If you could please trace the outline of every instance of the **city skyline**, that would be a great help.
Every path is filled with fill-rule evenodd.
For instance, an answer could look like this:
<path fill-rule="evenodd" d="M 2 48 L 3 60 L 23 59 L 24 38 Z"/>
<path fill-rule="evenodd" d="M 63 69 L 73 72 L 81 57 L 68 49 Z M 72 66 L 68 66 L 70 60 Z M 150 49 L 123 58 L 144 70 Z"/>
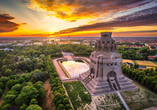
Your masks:
<path fill-rule="evenodd" d="M 0 37 L 63 37 L 69 35 L 73 37 L 98 37 L 100 32 L 105 31 L 107 32 L 112 31 L 113 33 L 113 37 L 157 37 L 157 1 L 153 0 L 131 0 L 127 1 L 121 0 L 114 0 L 110 1 L 104 0 L 80 0 L 82 1 L 76 0 L 46 0 L 40 1 L 42 0 L 17 0 L 16 2 L 12 0 L 0 0 Z"/>

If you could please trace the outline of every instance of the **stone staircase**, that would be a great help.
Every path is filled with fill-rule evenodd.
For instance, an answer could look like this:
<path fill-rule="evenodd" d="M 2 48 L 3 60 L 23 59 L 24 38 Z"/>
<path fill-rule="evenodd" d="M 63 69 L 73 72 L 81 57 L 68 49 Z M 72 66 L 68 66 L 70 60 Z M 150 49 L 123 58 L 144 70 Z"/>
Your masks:
<path fill-rule="evenodd" d="M 132 88 L 136 88 L 136 86 L 134 85 L 124 77 L 117 79 L 117 81 L 119 85 L 120 89 L 127 89 Z"/>
<path fill-rule="evenodd" d="M 93 79 L 94 78 L 89 75 L 88 73 L 88 76 L 86 72 L 81 74 L 80 74 L 79 78 L 88 90 L 89 92 L 90 90 L 92 94 L 91 95 L 95 94 L 108 93 L 113 92 L 117 90 L 121 91 L 131 89 L 133 89 L 137 87 L 134 85 L 124 77 L 120 78 L 116 80 L 115 81 L 117 87 L 115 88 L 117 89 L 112 89 L 111 84 L 110 86 L 109 81 L 97 81 Z"/>

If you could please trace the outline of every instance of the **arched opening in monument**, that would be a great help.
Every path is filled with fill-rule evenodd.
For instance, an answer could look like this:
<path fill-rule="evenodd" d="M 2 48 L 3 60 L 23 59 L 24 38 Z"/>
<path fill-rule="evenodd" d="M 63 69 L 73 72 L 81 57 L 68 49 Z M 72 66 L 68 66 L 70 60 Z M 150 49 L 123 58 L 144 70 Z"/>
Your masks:
<path fill-rule="evenodd" d="M 108 73 L 107 77 L 107 81 L 108 81 L 111 88 L 111 89 L 116 90 L 120 89 L 119 88 L 116 80 L 117 80 L 117 77 L 115 72 L 113 71 L 112 71 Z"/>
<path fill-rule="evenodd" d="M 93 78 L 94 76 L 94 69 L 92 67 L 90 74 Z"/>

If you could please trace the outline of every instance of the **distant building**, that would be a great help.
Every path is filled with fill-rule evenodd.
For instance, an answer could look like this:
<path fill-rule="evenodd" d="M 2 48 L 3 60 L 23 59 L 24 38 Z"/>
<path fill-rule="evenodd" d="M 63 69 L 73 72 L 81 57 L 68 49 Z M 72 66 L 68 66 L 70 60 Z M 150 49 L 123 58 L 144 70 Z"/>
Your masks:
<path fill-rule="evenodd" d="M 145 66 L 139 66 L 139 69 L 142 70 L 148 68 Z"/>
<path fill-rule="evenodd" d="M 25 43 L 27 43 L 31 42 L 31 40 L 25 40 Z"/>
<path fill-rule="evenodd" d="M 80 42 L 71 42 L 71 44 L 80 44 Z"/>
<path fill-rule="evenodd" d="M 136 53 L 136 54 L 140 54 L 140 51 L 139 51 L 137 52 Z"/>
<path fill-rule="evenodd" d="M 83 45 L 85 45 L 89 46 L 91 44 L 88 42 L 84 42 Z"/>
<path fill-rule="evenodd" d="M 1 46 L 5 46 L 10 45 L 13 43 L 2 43 Z"/>
<path fill-rule="evenodd" d="M 5 48 L 5 49 L 2 50 L 6 51 L 13 51 L 13 49 Z"/>
<path fill-rule="evenodd" d="M 68 41 L 70 41 L 70 34 L 68 37 Z"/>
<path fill-rule="evenodd" d="M 56 39 L 58 38 L 55 39 L 53 40 L 57 42 L 60 41 L 60 39 Z"/>
<path fill-rule="evenodd" d="M 94 44 L 92 47 L 93 48 L 95 48 Z"/>
<path fill-rule="evenodd" d="M 131 63 L 127 62 L 125 64 L 128 66 L 134 65 Z"/>
<path fill-rule="evenodd" d="M 157 54 L 154 56 L 148 56 L 148 59 L 153 59 L 157 58 Z"/>
<path fill-rule="evenodd" d="M 34 42 L 34 45 L 43 45 L 42 42 Z"/>
<path fill-rule="evenodd" d="M 65 44 L 71 44 L 71 42 L 69 41 L 64 42 L 60 41 L 56 43 L 60 44 L 58 45 Z"/>
<path fill-rule="evenodd" d="M 46 42 L 46 44 L 52 44 L 52 42 L 48 41 L 50 42 Z"/>
<path fill-rule="evenodd" d="M 19 44 L 16 44 L 16 46 L 23 46 L 25 45 L 21 43 L 17 43 Z"/>

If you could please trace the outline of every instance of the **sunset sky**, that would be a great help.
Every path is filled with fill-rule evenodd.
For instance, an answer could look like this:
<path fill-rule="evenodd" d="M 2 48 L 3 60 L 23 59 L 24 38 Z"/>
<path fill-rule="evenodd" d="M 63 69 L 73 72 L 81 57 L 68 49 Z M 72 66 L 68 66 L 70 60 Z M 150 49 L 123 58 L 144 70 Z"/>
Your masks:
<path fill-rule="evenodd" d="M 0 37 L 55 37 L 68 36 L 68 35 L 76 37 L 80 36 L 83 37 L 96 37 L 100 36 L 100 32 L 106 32 L 110 31 L 113 32 L 113 37 L 157 37 L 157 0 L 0 0 Z"/>

